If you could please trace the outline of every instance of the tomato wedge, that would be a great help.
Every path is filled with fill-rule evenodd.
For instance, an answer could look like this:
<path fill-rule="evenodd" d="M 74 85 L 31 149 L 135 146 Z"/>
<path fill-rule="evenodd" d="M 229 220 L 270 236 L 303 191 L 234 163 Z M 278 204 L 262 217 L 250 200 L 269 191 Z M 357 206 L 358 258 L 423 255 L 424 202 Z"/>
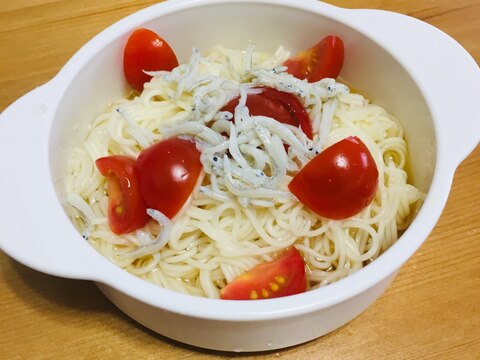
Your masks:
<path fill-rule="evenodd" d="M 325 78 L 336 78 L 339 74 L 342 68 L 344 59 L 344 48 L 343 41 L 337 36 L 333 35 L 329 35 L 308 50 L 304 51 L 285 61 L 283 65 L 288 67 L 287 72 L 300 79 L 306 79 L 310 82 L 315 82 Z"/>
<path fill-rule="evenodd" d="M 167 42 L 160 37 L 154 32 L 145 28 L 141 28 L 134 31 L 130 36 L 124 50 L 124 60 L 123 58 L 124 71 L 127 81 L 131 87 L 140 92 L 143 90 L 144 83 L 148 82 L 152 77 L 143 71 L 155 71 L 164 70 L 169 71 L 178 66 L 178 61 L 175 54 Z"/>
<path fill-rule="evenodd" d="M 140 190 L 148 206 L 161 212 L 170 218 L 173 218 L 189 198 L 197 182 L 203 167 L 200 161 L 200 151 L 198 150 L 194 141 L 176 137 L 172 137 L 157 143 L 142 151 L 137 159 L 136 166 L 140 186 Z"/>
<path fill-rule="evenodd" d="M 354 215 L 370 204 L 374 197 L 378 183 L 378 170 L 371 154 L 366 146 L 359 138 L 354 136 L 343 139 L 324 150 L 309 162 L 292 180 L 288 186 L 290 190 L 301 202 L 318 215 L 335 220 L 344 219 Z"/>
<path fill-rule="evenodd" d="M 246 105 L 249 109 L 251 116 L 267 116 L 275 119 L 281 123 L 292 125 L 296 127 L 300 127 L 311 140 L 313 137 L 311 125 L 309 117 L 301 102 L 292 94 L 284 92 L 268 87 L 263 87 L 261 93 L 257 94 L 251 94 L 247 95 Z M 238 105 L 240 97 L 236 97 L 226 104 L 220 111 L 228 111 L 233 114 L 236 106 Z"/>
<path fill-rule="evenodd" d="M 107 184 L 108 206 L 108 217 L 110 229 L 117 234 L 123 234 L 131 232 L 142 227 L 148 222 L 150 218 L 146 212 L 147 206 L 140 193 L 138 187 L 138 182 L 135 167 L 135 160 L 125 156 L 117 155 L 98 158 L 95 163 L 101 174 L 106 177 Z"/>
<path fill-rule="evenodd" d="M 305 292 L 307 283 L 306 278 L 305 264 L 303 259 L 298 251 L 293 247 L 283 253 L 280 257 L 273 261 L 260 264 L 248 271 L 240 275 L 236 279 L 221 290 L 221 298 L 229 300 L 251 300 L 281 297 L 295 294 Z"/>

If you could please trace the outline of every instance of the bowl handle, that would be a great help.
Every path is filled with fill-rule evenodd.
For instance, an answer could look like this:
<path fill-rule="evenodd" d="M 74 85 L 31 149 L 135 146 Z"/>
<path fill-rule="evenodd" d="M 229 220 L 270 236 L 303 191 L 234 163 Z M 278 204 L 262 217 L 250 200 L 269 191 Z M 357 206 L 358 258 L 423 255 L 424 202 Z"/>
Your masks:
<path fill-rule="evenodd" d="M 2 206 L 0 208 L 0 248 L 7 254 L 18 261 L 34 269 L 54 275 L 72 278 L 100 280 L 96 274 L 102 274 L 102 270 L 105 266 L 104 261 L 79 234 L 68 219 L 59 202 L 53 185 L 50 171 L 49 156 L 50 151 L 48 142 L 54 97 L 55 89 L 55 79 L 28 93 L 9 106 L 0 116 L 0 151 L 3 155 L 0 180 L 0 197 Z"/>
<path fill-rule="evenodd" d="M 379 10 L 362 10 L 349 10 L 355 25 L 394 54 L 398 54 L 397 60 L 404 65 L 418 82 L 419 86 L 431 105 L 432 114 L 438 123 L 436 127 L 439 152 L 443 152 L 448 162 L 454 169 L 470 154 L 480 141 L 480 118 L 478 108 L 478 104 L 480 100 L 480 68 L 468 52 L 457 42 L 444 32 L 420 20 L 401 14 Z"/>

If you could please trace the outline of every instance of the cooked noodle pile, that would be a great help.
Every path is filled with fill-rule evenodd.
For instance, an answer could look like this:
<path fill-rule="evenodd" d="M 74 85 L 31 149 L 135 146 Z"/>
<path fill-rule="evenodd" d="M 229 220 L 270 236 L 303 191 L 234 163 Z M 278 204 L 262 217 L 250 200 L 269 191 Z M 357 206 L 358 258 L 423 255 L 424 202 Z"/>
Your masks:
<path fill-rule="evenodd" d="M 293 245 L 301 252 L 307 263 L 309 287 L 314 288 L 336 281 L 358 270 L 377 257 L 397 240 L 398 234 L 407 227 L 415 205 L 421 201 L 423 194 L 406 181 L 407 146 L 400 123 L 382 108 L 371 103 L 359 94 L 350 94 L 347 87 L 328 78 L 312 84 L 292 78 L 280 65 L 290 54 L 280 47 L 274 55 L 255 53 L 251 45 L 245 53 L 216 47 L 204 58 L 195 48 L 189 61 L 170 72 L 158 72 L 139 97 L 118 100 L 92 123 L 83 147 L 76 149 L 68 164 L 67 190 L 72 208 L 71 217 L 84 236 L 103 255 L 122 268 L 160 286 L 193 295 L 218 298 L 222 288 L 243 272 L 264 261 L 272 260 L 279 251 Z M 148 211 L 155 220 L 133 233 L 119 236 L 109 230 L 107 215 L 106 181 L 95 167 L 94 160 L 112 154 L 121 154 L 136 158 L 141 151 L 156 142 L 173 135 L 194 138 L 201 149 L 204 171 L 191 199 L 171 222 L 157 211 Z M 334 221 L 319 217 L 303 206 L 288 190 L 287 186 L 293 175 L 322 149 L 350 135 L 358 136 L 370 150 L 379 170 L 379 186 L 373 202 L 357 215 L 342 221 Z M 299 129 L 262 116 L 251 116 L 245 106 L 246 95 L 262 84 L 295 94 L 305 106 L 312 121 L 314 137 L 311 141 Z M 218 111 L 224 104 L 240 94 L 241 98 L 234 114 Z"/>

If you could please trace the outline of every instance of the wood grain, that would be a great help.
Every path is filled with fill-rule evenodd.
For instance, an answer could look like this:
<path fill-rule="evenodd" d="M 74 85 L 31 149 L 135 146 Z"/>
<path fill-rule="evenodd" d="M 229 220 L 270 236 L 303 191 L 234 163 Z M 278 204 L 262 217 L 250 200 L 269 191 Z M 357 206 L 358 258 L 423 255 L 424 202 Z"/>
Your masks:
<path fill-rule="evenodd" d="M 0 253 L 0 359 L 112 359 L 128 357 L 146 359 L 223 359 L 231 357 L 246 359 L 266 358 L 280 359 L 480 359 L 480 146 L 461 164 L 455 176 L 449 200 L 438 225 L 423 246 L 406 265 L 384 295 L 365 312 L 345 326 L 321 338 L 296 347 L 269 353 L 235 355 L 198 349 L 169 340 L 138 325 L 114 307 L 91 282 L 61 279 L 33 271 Z M 86 42 L 98 32 L 121 18 L 156 2 L 152 1 L 103 0 L 20 0 L 12 1 L 0 0 L 0 106 L 2 110 L 21 95 L 52 78 L 66 61 Z M 376 0 L 337 0 L 328 2 L 342 7 L 386 9 L 410 15 L 440 28 L 455 38 L 480 62 L 480 0 L 402 0 L 398 1 Z"/>

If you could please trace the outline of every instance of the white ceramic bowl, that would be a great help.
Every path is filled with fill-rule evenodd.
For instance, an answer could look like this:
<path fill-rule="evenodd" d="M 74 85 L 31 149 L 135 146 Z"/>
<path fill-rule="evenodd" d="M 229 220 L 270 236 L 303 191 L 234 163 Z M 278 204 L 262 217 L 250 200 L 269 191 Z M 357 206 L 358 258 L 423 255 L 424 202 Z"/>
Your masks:
<path fill-rule="evenodd" d="M 346 10 L 311 0 L 260 0 L 252 1 L 188 0 L 164 2 L 136 13 L 111 26 L 86 44 L 51 81 L 25 95 L 5 110 L 0 119 L 0 152 L 14 156 L 3 158 L 0 182 L 0 209 L 1 247 L 8 255 L 37 270 L 64 277 L 93 280 L 113 303 L 140 323 L 168 337 L 205 348 L 233 351 L 271 350 L 304 342 L 330 332 L 349 321 L 365 309 L 385 290 L 400 268 L 428 236 L 438 219 L 446 201 L 455 169 L 480 141 L 477 103 L 480 92 L 480 72 L 476 63 L 459 44 L 436 28 L 407 16 L 376 10 Z M 235 48 L 245 48 L 251 38 L 260 50 L 274 50 L 280 43 L 293 52 L 309 47 L 328 33 L 336 33 L 345 41 L 346 60 L 342 75 L 358 89 L 401 119 L 408 139 L 414 183 L 428 195 L 414 222 L 393 246 L 370 265 L 345 279 L 323 288 L 290 297 L 252 302 L 212 300 L 188 296 L 157 287 L 118 268 L 94 250 L 80 235 L 70 222 L 63 208 L 65 201 L 62 179 L 67 150 L 80 142 L 89 122 L 98 115 L 109 101 L 122 96 L 125 86 L 122 70 L 122 52 L 126 39 L 133 29 L 143 26 L 155 30 L 169 41 L 181 60 L 185 61 L 193 46 L 205 50 L 217 44 Z"/>

